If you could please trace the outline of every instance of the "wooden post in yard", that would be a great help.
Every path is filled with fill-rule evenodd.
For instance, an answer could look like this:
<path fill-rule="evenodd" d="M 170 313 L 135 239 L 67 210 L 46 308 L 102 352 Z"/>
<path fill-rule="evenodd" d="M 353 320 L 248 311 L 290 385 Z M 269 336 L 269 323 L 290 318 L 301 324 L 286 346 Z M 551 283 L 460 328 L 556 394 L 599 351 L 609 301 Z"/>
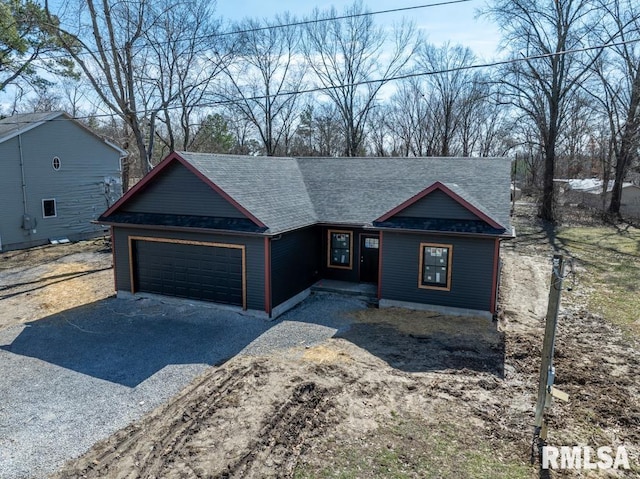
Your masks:
<path fill-rule="evenodd" d="M 564 273 L 564 255 L 555 254 L 553 258 L 553 264 L 544 338 L 543 345 L 539 381 L 539 388 L 535 414 L 534 444 L 538 442 L 539 450 L 543 446 L 547 436 L 546 426 L 544 422 L 544 410 L 551 405 L 552 396 L 566 401 L 568 396 L 553 387 L 555 375 L 555 369 L 553 365 L 553 359 L 556 333 Z M 532 448 L 532 463 L 534 452 Z"/>

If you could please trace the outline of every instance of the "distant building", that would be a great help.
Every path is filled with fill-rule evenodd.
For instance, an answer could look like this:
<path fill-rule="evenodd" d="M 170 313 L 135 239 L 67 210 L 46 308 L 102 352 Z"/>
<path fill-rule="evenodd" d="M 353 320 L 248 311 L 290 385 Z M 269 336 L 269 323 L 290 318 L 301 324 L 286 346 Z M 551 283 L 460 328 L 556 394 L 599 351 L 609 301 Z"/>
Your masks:
<path fill-rule="evenodd" d="M 63 112 L 20 114 L 0 120 L 0 203 L 0 251 L 24 248 L 45 244 L 52 240 L 66 238 L 73 241 L 94 236 L 103 232 L 104 228 L 90 222 L 96 219 L 104 209 L 110 207 L 122 195 L 121 160 L 127 153 L 115 145 L 101 138 Z"/>
<path fill-rule="evenodd" d="M 560 201 L 564 204 L 574 204 L 593 209 L 602 210 L 606 210 L 610 203 L 614 182 L 609 180 L 605 193 L 603 180 L 597 179 L 558 179 L 553 181 L 560 186 Z M 620 212 L 624 216 L 636 218 L 640 218 L 640 187 L 631 183 L 623 183 L 622 191 Z"/>

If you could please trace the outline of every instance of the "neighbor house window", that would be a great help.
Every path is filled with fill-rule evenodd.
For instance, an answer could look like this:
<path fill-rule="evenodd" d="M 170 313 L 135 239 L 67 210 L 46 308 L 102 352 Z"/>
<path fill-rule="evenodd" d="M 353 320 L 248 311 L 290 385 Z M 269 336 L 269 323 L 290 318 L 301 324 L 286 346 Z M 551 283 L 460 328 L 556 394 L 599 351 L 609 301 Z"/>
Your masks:
<path fill-rule="evenodd" d="M 53 157 L 52 164 L 52 166 L 54 170 L 59 170 L 61 166 L 61 162 L 59 157 L 55 156 L 57 157 Z"/>
<path fill-rule="evenodd" d="M 328 267 L 348 269 L 352 269 L 352 255 L 353 239 L 352 232 L 348 231 L 334 230 L 328 230 Z"/>
<path fill-rule="evenodd" d="M 452 245 L 425 243 L 420 243 L 420 274 L 418 287 L 424 289 L 451 290 L 451 285 Z"/>
<path fill-rule="evenodd" d="M 45 218 L 56 217 L 57 215 L 56 207 L 56 203 L 55 199 L 43 199 L 42 201 L 43 217 Z"/>

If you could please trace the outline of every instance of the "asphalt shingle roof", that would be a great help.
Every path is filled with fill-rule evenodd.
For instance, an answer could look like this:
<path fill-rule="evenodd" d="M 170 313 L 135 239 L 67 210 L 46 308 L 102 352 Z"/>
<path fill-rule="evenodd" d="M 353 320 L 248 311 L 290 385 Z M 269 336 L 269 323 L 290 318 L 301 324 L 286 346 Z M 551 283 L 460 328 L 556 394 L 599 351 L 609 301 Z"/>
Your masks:
<path fill-rule="evenodd" d="M 307 192 L 301 171 L 295 158 L 256 157 L 248 156 L 227 156 L 186 152 L 179 152 L 180 157 L 187 161 L 268 227 L 270 233 L 277 233 L 313 224 L 318 221 L 313 204 Z"/>
<path fill-rule="evenodd" d="M 439 181 L 444 184 L 468 202 L 508 229 L 510 225 L 510 160 L 505 158 L 418 158 L 377 157 L 373 158 L 304 158 L 298 160 L 310 194 L 318 215 L 326 222 L 369 223 Z"/>
<path fill-rule="evenodd" d="M 119 152 L 123 157 L 127 155 L 127 152 L 115 144 L 101 137 L 81 123 L 75 120 L 65 112 L 61 111 L 54 111 L 52 112 L 31 113 L 17 114 L 0 120 L 0 143 L 4 142 L 19 135 L 23 134 L 49 121 L 71 121 L 112 148 Z"/>
<path fill-rule="evenodd" d="M 463 199 L 510 232 L 510 160 L 506 158 L 402 158 L 395 157 L 371 158 L 283 158 L 236 156 L 183 152 L 178 154 L 268 227 L 268 233 L 274 234 L 316 223 L 344 224 L 365 226 L 437 182 L 442 183 Z"/>
<path fill-rule="evenodd" d="M 0 120 L 0 143 L 1 143 L 17 135 L 27 131 L 37 126 L 43 122 L 51 120 L 59 116 L 63 115 L 63 112 L 46 112 L 42 113 L 33 113 L 17 114 Z"/>

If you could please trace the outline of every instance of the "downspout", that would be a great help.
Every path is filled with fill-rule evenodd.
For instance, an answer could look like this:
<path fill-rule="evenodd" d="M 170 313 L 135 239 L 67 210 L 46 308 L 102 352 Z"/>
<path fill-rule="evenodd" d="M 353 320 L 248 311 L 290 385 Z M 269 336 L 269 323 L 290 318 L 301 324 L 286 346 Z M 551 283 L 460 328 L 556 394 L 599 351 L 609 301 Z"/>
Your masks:
<path fill-rule="evenodd" d="M 270 320 L 272 317 L 272 302 L 271 279 L 271 241 L 269 237 L 265 235 L 264 240 L 264 262 L 265 266 L 264 275 L 264 284 L 265 288 L 264 295 L 265 312 Z"/>
<path fill-rule="evenodd" d="M 24 167 L 23 154 L 23 149 L 22 144 L 21 135 L 18 135 L 19 157 L 21 173 L 22 192 L 23 202 L 23 214 L 27 216 L 27 203 L 26 184 Z"/>
<path fill-rule="evenodd" d="M 22 229 L 29 235 L 36 233 L 36 219 L 28 214 L 26 183 L 25 171 L 24 166 L 23 149 L 21 135 L 18 135 L 19 158 L 21 174 L 22 192 L 23 208 L 22 225 Z"/>

